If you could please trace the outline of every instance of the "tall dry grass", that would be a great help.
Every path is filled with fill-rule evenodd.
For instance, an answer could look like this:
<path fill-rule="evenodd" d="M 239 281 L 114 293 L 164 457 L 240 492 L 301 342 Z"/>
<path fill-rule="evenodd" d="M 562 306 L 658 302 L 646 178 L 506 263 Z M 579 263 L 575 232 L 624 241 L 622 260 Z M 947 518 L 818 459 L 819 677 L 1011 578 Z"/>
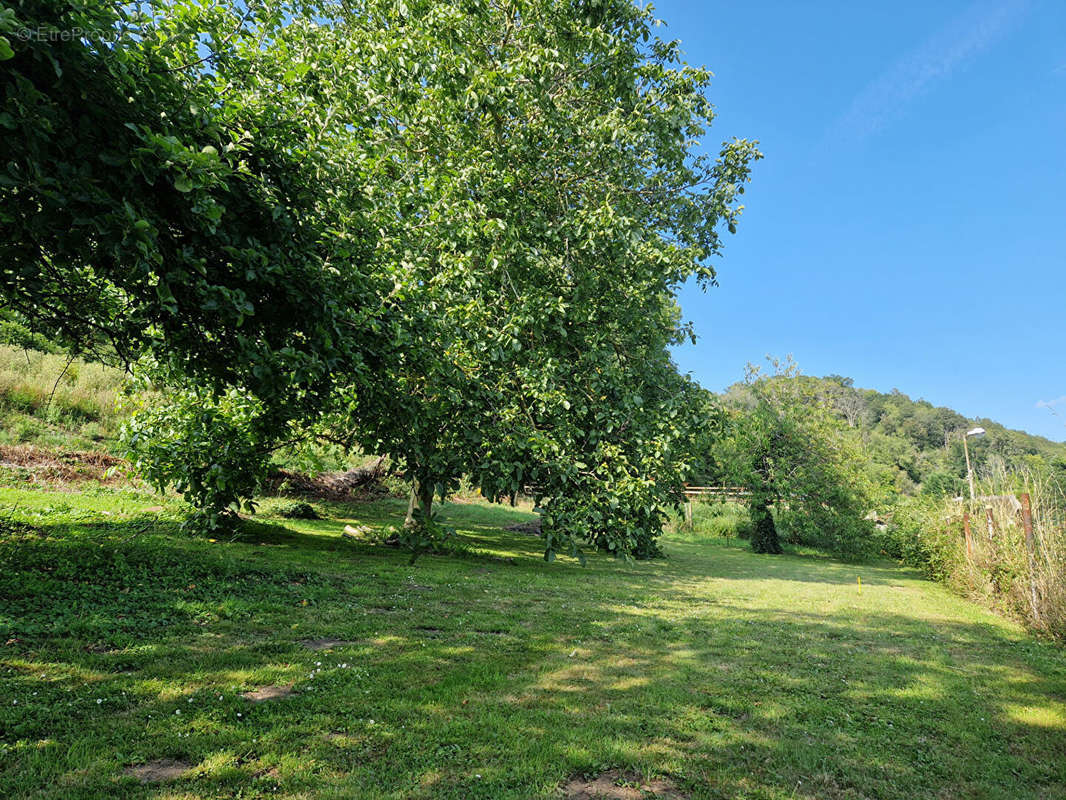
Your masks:
<path fill-rule="evenodd" d="M 1031 496 L 1034 542 L 1032 562 L 1027 564 L 1026 574 L 1031 583 L 1030 599 L 1034 624 L 1066 640 L 1066 492 L 1061 484 L 1056 484 L 1046 477 L 1031 477 L 1027 479 L 1026 487 Z M 1016 598 L 1016 606 L 1025 607 L 1025 601 Z"/>
<path fill-rule="evenodd" d="M 1018 619 L 1030 627 L 1066 641 L 1066 496 L 1063 486 L 1048 473 L 1029 470 L 1010 470 L 996 463 L 979 475 L 975 485 L 976 498 L 952 498 L 934 501 L 913 499 L 901 502 L 894 516 L 893 535 L 898 555 L 959 592 Z M 1031 537 L 1027 537 L 1021 509 L 1021 495 L 1029 496 L 1032 526 Z M 969 537 L 965 534 L 968 519 Z"/>

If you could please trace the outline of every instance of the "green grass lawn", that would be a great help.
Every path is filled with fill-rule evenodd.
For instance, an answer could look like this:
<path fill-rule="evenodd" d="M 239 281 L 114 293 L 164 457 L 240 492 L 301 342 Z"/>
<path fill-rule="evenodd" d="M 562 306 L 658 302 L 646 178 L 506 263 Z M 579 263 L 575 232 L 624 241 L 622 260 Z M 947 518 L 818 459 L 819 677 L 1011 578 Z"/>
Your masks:
<path fill-rule="evenodd" d="M 1066 798 L 1066 652 L 908 572 L 891 566 L 845 565 L 816 555 L 754 556 L 735 540 L 666 540 L 667 560 L 628 564 L 605 557 L 544 563 L 537 538 L 500 529 L 529 515 L 508 508 L 452 504 L 444 512 L 468 546 L 462 556 L 425 556 L 413 567 L 403 552 L 341 538 L 344 523 L 381 526 L 402 519 L 403 504 L 393 500 L 361 506 L 319 505 L 324 521 L 281 521 L 264 509 L 236 540 L 190 539 L 178 533 L 179 507 L 148 494 L 99 488 L 77 493 L 0 489 L 6 520 L 0 550 L 0 798 L 561 798 L 567 778 L 619 769 L 667 779 L 690 798 Z M 143 784 L 125 770 L 162 758 L 191 768 L 168 782 Z M 254 704 L 241 694 L 265 686 L 292 687 L 290 695 Z M 306 641 L 336 639 L 332 648 L 310 650 Z"/>

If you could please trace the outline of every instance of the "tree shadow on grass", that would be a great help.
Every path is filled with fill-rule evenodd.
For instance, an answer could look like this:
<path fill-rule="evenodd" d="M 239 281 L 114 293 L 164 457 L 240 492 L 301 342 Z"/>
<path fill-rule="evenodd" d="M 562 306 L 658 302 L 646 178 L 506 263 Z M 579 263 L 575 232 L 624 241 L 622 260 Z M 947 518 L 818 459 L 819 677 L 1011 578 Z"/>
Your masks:
<path fill-rule="evenodd" d="M 340 536 L 346 524 L 364 525 L 374 528 L 400 524 L 405 513 L 396 502 L 378 501 L 367 506 L 345 503 L 322 504 L 330 514 L 320 520 L 281 521 L 268 518 L 249 519 L 244 523 L 234 540 L 249 543 L 350 554 L 367 555 L 388 550 L 377 544 Z M 439 510 L 441 520 L 457 530 L 459 543 L 464 549 L 463 555 L 467 557 L 543 557 L 543 548 L 539 539 L 505 531 L 502 525 L 529 519 L 528 513 L 501 506 L 490 508 L 492 520 L 484 523 L 466 505 L 448 503 Z M 486 510 L 481 505 L 475 509 Z"/>
<path fill-rule="evenodd" d="M 507 666 L 450 697 L 436 685 L 415 689 L 393 713 L 411 733 L 391 745 L 390 757 L 421 768 L 416 785 L 433 788 L 394 796 L 481 796 L 463 766 L 484 774 L 513 757 L 507 744 L 521 743 L 523 758 L 532 762 L 525 778 L 497 769 L 499 781 L 509 788 L 538 774 L 559 776 L 561 764 L 578 771 L 622 767 L 670 773 L 696 797 L 780 796 L 899 797 L 954 796 L 1051 797 L 1066 793 L 1064 681 L 1062 667 L 1045 674 L 1060 654 L 1044 649 L 1036 659 L 1018 651 L 1018 640 L 992 634 L 986 626 L 948 623 L 935 625 L 891 614 L 870 625 L 800 613 L 770 613 L 727 607 L 711 621 L 688 620 L 668 634 L 642 632 L 646 619 L 614 610 L 606 620 L 622 634 L 578 644 L 570 655 L 555 640 L 532 637 L 533 658 Z M 441 761 L 425 754 L 451 741 L 467 741 L 467 757 L 442 773 Z M 333 755 L 341 787 L 361 766 L 344 750 Z M 398 788 L 363 769 L 361 780 L 386 796 Z M 399 653 L 397 670 L 408 655 Z"/>
<path fill-rule="evenodd" d="M 706 560 L 706 576 L 724 578 L 731 580 L 763 580 L 770 578 L 785 581 L 808 582 L 827 584 L 854 584 L 859 576 L 865 584 L 899 585 L 902 580 L 923 578 L 918 570 L 900 567 L 884 561 L 864 562 L 843 562 L 821 553 L 787 552 L 783 555 L 753 555 L 747 543 L 742 540 L 713 537 L 704 542 L 696 542 L 665 539 L 664 544 L 668 559 L 672 554 L 684 555 L 702 551 L 713 553 L 715 558 Z"/>
<path fill-rule="evenodd" d="M 865 614 L 746 605 L 747 587 L 757 581 L 844 582 L 847 576 L 825 563 L 783 560 L 779 577 L 761 559 L 725 548 L 685 551 L 666 561 L 631 565 L 597 558 L 585 569 L 523 559 L 502 569 L 445 557 L 407 566 L 402 552 L 373 550 L 373 558 L 343 560 L 316 535 L 257 529 L 252 539 L 218 547 L 182 537 L 167 523 L 146 534 L 136 522 L 105 527 L 67 525 L 28 541 L 2 543 L 2 622 L 15 642 L 4 650 L 3 697 L 22 698 L 22 706 L 0 705 L 0 733 L 15 749 L 0 773 L 3 796 L 91 797 L 119 791 L 123 797 L 149 797 L 161 790 L 119 777 L 124 764 L 168 757 L 198 766 L 175 786 L 194 796 L 267 793 L 396 798 L 551 797 L 566 776 L 616 767 L 668 774 L 693 797 L 1051 797 L 1066 793 L 1064 767 L 1066 663 L 1060 650 L 997 627 L 879 611 Z M 294 684 L 295 696 L 250 707 L 238 692 L 266 683 Z M 333 651 L 308 652 L 301 640 L 326 635 L 352 642 Z M 283 541 L 292 547 L 257 556 L 260 541 Z"/>

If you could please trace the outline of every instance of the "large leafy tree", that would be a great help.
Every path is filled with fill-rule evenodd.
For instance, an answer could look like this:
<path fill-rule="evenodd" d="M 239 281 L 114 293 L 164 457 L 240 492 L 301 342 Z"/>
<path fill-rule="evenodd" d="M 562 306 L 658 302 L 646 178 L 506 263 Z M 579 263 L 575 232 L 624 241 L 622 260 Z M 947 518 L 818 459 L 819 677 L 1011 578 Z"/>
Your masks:
<path fill-rule="evenodd" d="M 749 504 L 753 528 L 751 548 L 759 553 L 780 553 L 782 549 L 776 522 L 783 522 L 792 542 L 827 546 L 842 555 L 859 555 L 868 546 L 872 525 L 865 517 L 875 504 L 876 490 L 858 435 L 833 413 L 830 400 L 800 374 L 793 363 L 772 361 L 775 373 L 768 376 L 751 366 L 745 383 L 732 388 L 724 400 L 729 412 L 726 435 L 713 444 L 717 462 L 723 467 L 726 479 L 751 489 Z"/>
<path fill-rule="evenodd" d="M 651 11 L 626 2 L 326 2 L 315 5 L 181 2 L 148 12 L 23 0 L 17 23 L 32 25 L 61 8 L 66 26 L 137 29 L 127 42 L 79 41 L 62 54 L 80 81 L 101 94 L 90 104 L 50 76 L 51 49 L 31 43 L 16 52 L 3 121 L 27 138 L 5 190 L 16 204 L 4 292 L 22 311 L 45 299 L 34 319 L 73 342 L 106 336 L 120 352 L 134 353 L 186 396 L 171 409 L 152 411 L 133 439 L 152 476 L 184 486 L 215 506 L 255 488 L 226 474 L 281 437 L 299 435 L 320 416 L 350 428 L 352 439 L 397 459 L 413 478 L 423 513 L 466 472 L 493 499 L 532 490 L 544 510 L 548 554 L 586 541 L 620 553 L 652 554 L 665 507 L 674 501 L 692 448 L 694 386 L 677 374 L 666 348 L 687 335 L 672 296 L 686 279 L 711 284 L 721 229 L 734 230 L 755 144 L 737 140 L 706 157 L 695 147 L 714 116 L 706 94 L 710 73 L 683 64 L 676 44 L 655 39 Z M 86 149 L 76 133 L 83 117 L 104 131 Z M 49 245 L 44 231 L 64 224 L 74 234 Z M 201 456 L 215 449 L 229 454 L 228 466 Z M 51 116 L 38 132 L 31 124 L 43 108 Z"/>
<path fill-rule="evenodd" d="M 396 267 L 397 363 L 368 391 L 355 392 L 355 424 L 365 432 L 364 443 L 395 456 L 417 481 L 426 514 L 433 489 L 445 491 L 465 472 L 493 499 L 530 490 L 543 508 L 548 553 L 590 541 L 621 553 L 651 553 L 664 508 L 675 499 L 685 461 L 691 386 L 677 374 L 665 348 L 686 336 L 672 294 L 685 279 L 712 284 L 721 228 L 734 229 L 740 210 L 737 200 L 758 152 L 751 141 L 730 141 L 713 157 L 698 155 L 696 145 L 714 116 L 706 94 L 709 72 L 683 64 L 676 44 L 654 38 L 652 13 L 628 2 L 572 3 L 525 0 L 513 3 L 451 2 L 358 2 L 338 6 L 336 56 L 361 75 L 359 103 L 379 110 L 381 132 L 368 158 L 380 258 Z"/>
<path fill-rule="evenodd" d="M 360 286 L 350 278 L 361 244 L 349 244 L 343 279 L 323 265 L 341 254 L 328 225 L 351 224 L 360 193 L 345 174 L 335 174 L 330 192 L 344 194 L 343 203 L 329 203 L 318 173 L 324 159 L 309 119 L 290 114 L 279 102 L 258 100 L 273 80 L 255 43 L 277 29 L 286 4 L 242 7 L 195 3 L 118 5 L 48 0 L 20 0 L 4 10 L 5 29 L 33 32 L 28 39 L 17 38 L 3 73 L 1 126 L 6 129 L 4 165 L 0 171 L 2 290 L 5 303 L 76 347 L 106 342 L 129 362 L 145 353 L 195 379 L 237 383 L 264 397 L 286 384 L 306 388 L 327 377 L 352 337 L 345 306 L 358 305 Z M 80 39 L 60 35 L 80 30 Z"/>
<path fill-rule="evenodd" d="M 335 375 L 350 382 L 363 372 L 375 342 L 376 291 L 365 268 L 368 258 L 359 172 L 340 161 L 315 97 L 322 95 L 314 81 L 301 81 L 320 54 L 313 37 L 287 37 L 300 49 L 278 50 L 281 29 L 306 29 L 307 7 L 280 1 L 247 5 L 221 2 L 106 4 L 76 0 L 14 0 L 1 8 L 0 31 L 8 40 L 0 81 L 4 156 L 0 169 L 0 292 L 4 306 L 63 344 L 136 365 L 195 402 L 176 401 L 192 429 L 215 430 L 214 451 L 226 447 L 237 430 L 245 431 L 244 451 L 261 453 L 332 403 Z M 175 482 L 205 509 L 234 493 L 206 491 L 205 474 L 229 487 L 241 483 L 216 461 L 185 457 L 177 439 L 164 457 L 158 446 L 146 449 L 148 429 L 138 425 L 133 450 L 163 482 Z M 215 425 L 231 390 L 250 394 L 255 418 L 242 411 L 242 426 Z M 171 409 L 148 409 L 165 429 L 173 430 Z"/>

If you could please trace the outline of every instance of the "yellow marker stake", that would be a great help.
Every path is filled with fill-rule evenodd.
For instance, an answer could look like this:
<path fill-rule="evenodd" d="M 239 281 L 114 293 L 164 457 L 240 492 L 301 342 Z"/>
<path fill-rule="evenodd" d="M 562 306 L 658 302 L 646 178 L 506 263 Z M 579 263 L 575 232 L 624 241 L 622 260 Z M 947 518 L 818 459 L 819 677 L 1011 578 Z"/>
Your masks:
<path fill-rule="evenodd" d="M 861 596 L 862 587 L 861 576 L 857 576 L 858 592 Z"/>

